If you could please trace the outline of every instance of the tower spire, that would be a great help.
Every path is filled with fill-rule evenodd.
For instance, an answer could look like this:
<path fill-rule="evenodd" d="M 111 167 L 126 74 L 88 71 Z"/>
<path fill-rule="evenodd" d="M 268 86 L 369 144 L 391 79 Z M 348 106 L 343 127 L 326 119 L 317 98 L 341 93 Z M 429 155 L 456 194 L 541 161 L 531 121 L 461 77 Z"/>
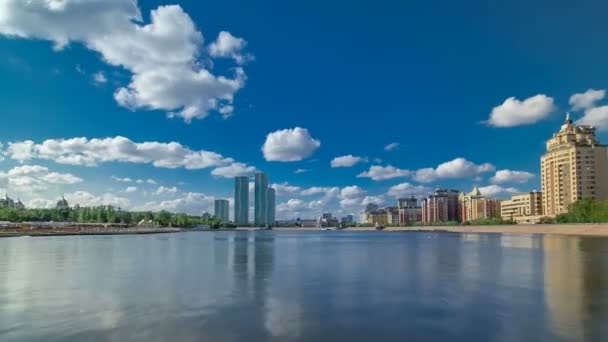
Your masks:
<path fill-rule="evenodd" d="M 568 112 L 567 111 L 565 123 L 572 123 L 570 116 L 570 113 Z"/>

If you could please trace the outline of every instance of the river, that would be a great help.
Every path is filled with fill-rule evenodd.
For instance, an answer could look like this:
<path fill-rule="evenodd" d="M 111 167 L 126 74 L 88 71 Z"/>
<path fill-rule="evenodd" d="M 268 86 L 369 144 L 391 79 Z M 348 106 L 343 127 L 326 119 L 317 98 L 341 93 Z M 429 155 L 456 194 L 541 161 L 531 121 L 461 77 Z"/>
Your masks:
<path fill-rule="evenodd" d="M 353 232 L 314 231 L 276 231 L 195 232 L 170 234 L 122 236 L 21 237 L 0 239 L 0 341 L 354 341 L 608 341 L 608 239 L 552 235 L 512 235 L 490 234 Z"/>

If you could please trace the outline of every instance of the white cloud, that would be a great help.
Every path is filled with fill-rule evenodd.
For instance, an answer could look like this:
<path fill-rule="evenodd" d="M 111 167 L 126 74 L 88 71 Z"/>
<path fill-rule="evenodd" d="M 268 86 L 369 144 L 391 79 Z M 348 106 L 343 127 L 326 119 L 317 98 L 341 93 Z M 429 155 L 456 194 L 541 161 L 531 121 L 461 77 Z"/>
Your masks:
<path fill-rule="evenodd" d="M 245 40 L 241 38 L 237 38 L 230 33 L 225 31 L 221 31 L 218 36 L 218 37 L 209 47 L 209 52 L 211 56 L 216 57 L 229 57 L 234 59 L 238 64 L 242 64 L 252 58 L 250 55 L 244 54 L 242 52 L 247 44 Z"/>
<path fill-rule="evenodd" d="M 257 171 L 256 167 L 246 165 L 242 163 L 233 163 L 227 166 L 219 167 L 212 170 L 211 175 L 218 176 L 226 178 L 233 178 L 239 176 L 247 176 L 251 175 Z"/>
<path fill-rule="evenodd" d="M 118 136 L 104 139 L 89 139 L 84 137 L 67 139 L 49 139 L 39 144 L 30 140 L 9 143 L 6 154 L 13 159 L 21 162 L 34 159 L 52 160 L 61 164 L 89 166 L 95 166 L 100 163 L 111 162 L 149 163 L 160 168 L 174 168 L 199 169 L 229 164 L 235 161 L 231 158 L 227 158 L 217 153 L 203 150 L 192 150 L 176 142 L 164 143 L 153 141 L 149 142 L 137 143 L 125 137 Z"/>
<path fill-rule="evenodd" d="M 361 188 L 360 187 L 355 185 L 356 186 L 348 186 L 343 188 L 340 192 L 340 198 L 346 199 L 350 199 L 360 197 L 362 196 L 367 192 Z"/>
<path fill-rule="evenodd" d="M 295 174 L 299 174 L 309 172 L 311 171 L 309 169 L 305 169 L 299 168 L 300 169 L 296 169 L 294 172 Z"/>
<path fill-rule="evenodd" d="M 308 196 L 322 193 L 326 193 L 339 188 L 334 187 L 311 187 L 309 188 L 304 190 L 300 193 L 304 196 Z"/>
<path fill-rule="evenodd" d="M 246 77 L 242 69 L 238 67 L 231 77 L 215 75 L 203 67 L 205 60 L 211 57 L 205 54 L 203 36 L 187 13 L 179 5 L 161 6 L 150 12 L 150 23 L 146 24 L 135 0 L 67 0 L 37 1 L 5 0 L 0 9 L 0 33 L 10 37 L 49 40 L 55 42 L 55 50 L 60 50 L 72 42 L 77 42 L 98 53 L 107 64 L 122 67 L 131 72 L 131 79 L 129 84 L 116 90 L 114 97 L 119 104 L 130 109 L 164 110 L 189 122 L 195 118 L 203 118 L 212 110 L 225 111 L 226 106 L 231 106 L 235 93 L 244 86 Z M 231 44 L 221 51 L 242 55 L 240 51 L 245 42 L 230 35 Z"/>
<path fill-rule="evenodd" d="M 0 172 L 0 184 L 8 185 L 9 187 L 22 193 L 35 192 L 39 192 L 45 190 L 51 185 L 71 185 L 81 183 L 82 179 L 70 173 L 64 173 L 52 172 L 46 167 L 35 165 L 25 165 L 21 166 L 15 167 L 6 172 Z"/>
<path fill-rule="evenodd" d="M 167 194 L 174 194 L 178 192 L 178 191 L 177 187 L 171 187 L 159 186 L 155 193 L 158 195 Z"/>
<path fill-rule="evenodd" d="M 379 196 L 368 196 L 364 197 L 361 203 L 361 204 L 365 206 L 365 205 L 372 204 L 381 205 L 385 203 L 385 200 L 383 196 L 381 195 L 377 195 Z"/>
<path fill-rule="evenodd" d="M 334 158 L 330 163 L 330 164 L 332 168 L 347 167 L 351 167 L 358 163 L 365 162 L 367 162 L 367 158 L 365 158 L 357 156 L 349 155 L 344 155 L 346 156 L 342 156 Z"/>
<path fill-rule="evenodd" d="M 490 180 L 493 184 L 510 183 L 525 183 L 531 179 L 535 176 L 533 173 L 522 171 L 502 170 L 498 170 L 494 176 Z"/>
<path fill-rule="evenodd" d="M 589 109 L 595 107 L 595 103 L 605 98 L 606 92 L 605 90 L 588 89 L 585 93 L 581 93 L 575 94 L 570 97 L 569 103 L 572 107 L 572 110 L 577 111 L 583 109 Z"/>
<path fill-rule="evenodd" d="M 129 183 L 132 182 L 132 179 L 127 177 L 122 178 L 120 177 L 115 176 L 111 176 L 112 180 L 119 182 Z"/>
<path fill-rule="evenodd" d="M 431 189 L 427 187 L 419 185 L 413 185 L 409 183 L 405 182 L 406 183 L 401 183 L 397 185 L 390 187 L 386 195 L 396 198 L 408 197 L 413 194 L 418 197 L 423 196 L 431 192 Z"/>
<path fill-rule="evenodd" d="M 65 194 L 65 199 L 69 202 L 70 206 L 80 205 L 82 207 L 88 207 L 106 205 L 111 205 L 117 207 L 125 208 L 129 208 L 131 202 L 126 198 L 120 197 L 109 193 L 105 193 L 101 195 L 95 195 L 89 192 L 85 191 L 76 191 L 76 192 Z"/>
<path fill-rule="evenodd" d="M 283 196 L 297 193 L 301 191 L 301 188 L 298 186 L 290 185 L 289 183 L 285 182 L 280 184 L 278 183 L 272 184 L 270 187 L 274 188 L 277 196 Z"/>
<path fill-rule="evenodd" d="M 127 193 L 133 193 L 137 191 L 138 189 L 138 188 L 134 186 L 130 186 L 125 189 L 126 194 Z"/>
<path fill-rule="evenodd" d="M 602 106 L 600 107 L 591 108 L 586 110 L 584 116 L 580 119 L 576 121 L 576 124 L 581 125 L 588 125 L 596 127 L 599 131 L 608 131 L 608 106 Z"/>
<path fill-rule="evenodd" d="M 102 84 L 107 83 L 107 79 L 105 75 L 102 71 L 98 71 L 98 72 L 92 75 L 93 81 L 97 84 Z"/>
<path fill-rule="evenodd" d="M 357 178 L 370 178 L 375 181 L 385 180 L 403 177 L 407 177 L 411 175 L 411 171 L 407 170 L 400 169 L 390 165 L 384 167 L 375 165 L 371 166 L 369 170 L 358 175 Z"/>
<path fill-rule="evenodd" d="M 386 151 L 391 151 L 396 149 L 399 148 L 400 144 L 396 142 L 394 142 L 385 146 L 384 149 Z"/>
<path fill-rule="evenodd" d="M 204 212 L 213 212 L 214 197 L 199 193 L 190 192 L 185 194 L 181 197 L 175 199 L 162 201 L 154 201 L 148 202 L 141 206 L 137 206 L 132 210 L 145 211 L 155 211 L 166 210 L 172 212 L 181 212 L 193 215 L 200 215 Z"/>
<path fill-rule="evenodd" d="M 148 184 L 155 185 L 158 183 L 154 180 L 152 179 L 147 179 L 145 182 Z"/>
<path fill-rule="evenodd" d="M 482 195 L 488 197 L 495 197 L 499 196 L 504 197 L 508 197 L 508 195 L 520 192 L 518 189 L 511 187 L 505 187 L 507 188 L 497 185 L 487 185 L 489 186 L 478 187 Z"/>
<path fill-rule="evenodd" d="M 521 101 L 514 97 L 508 98 L 502 105 L 498 106 L 493 109 L 487 122 L 488 125 L 496 127 L 509 127 L 533 124 L 545 118 L 557 108 L 554 104 L 554 99 L 542 94 L 540 94 Z"/>
<path fill-rule="evenodd" d="M 457 158 L 455 159 L 441 164 L 436 168 L 426 168 L 417 170 L 414 179 L 419 182 L 426 183 L 434 181 L 438 179 L 473 178 L 484 173 L 495 171 L 495 167 L 489 163 L 479 164 L 479 165 L 462 158 Z"/>
<path fill-rule="evenodd" d="M 302 160 L 312 155 L 321 145 L 319 141 L 314 139 L 310 134 L 307 129 L 299 127 L 291 129 L 278 130 L 267 135 L 266 140 L 262 148 L 264 156 L 267 161 L 271 161 L 290 162 Z"/>
<path fill-rule="evenodd" d="M 311 208 L 309 208 L 307 203 L 299 199 L 289 199 L 287 202 L 278 204 L 275 210 L 279 213 L 283 213 L 290 212 L 290 213 L 307 211 Z"/>

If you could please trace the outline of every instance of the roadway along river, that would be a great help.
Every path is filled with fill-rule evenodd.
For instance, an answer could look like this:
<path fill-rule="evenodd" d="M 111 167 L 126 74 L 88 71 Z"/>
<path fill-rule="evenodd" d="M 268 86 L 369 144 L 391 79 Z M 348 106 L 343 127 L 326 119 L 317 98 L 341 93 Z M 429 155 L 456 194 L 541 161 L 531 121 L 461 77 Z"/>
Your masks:
<path fill-rule="evenodd" d="M 123 236 L 85 236 L 0 239 L 0 341 L 421 341 L 608 341 L 608 239 L 564 236 L 434 233 L 240 231 L 236 232 L 196 232 L 161 235 Z"/>

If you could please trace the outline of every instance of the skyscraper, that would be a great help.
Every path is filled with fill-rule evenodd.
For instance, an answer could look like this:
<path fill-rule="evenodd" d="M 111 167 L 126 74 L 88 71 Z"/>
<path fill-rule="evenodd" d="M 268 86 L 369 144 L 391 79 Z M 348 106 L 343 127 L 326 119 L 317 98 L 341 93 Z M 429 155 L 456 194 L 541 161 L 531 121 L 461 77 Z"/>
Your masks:
<path fill-rule="evenodd" d="M 266 207 L 265 224 L 273 226 L 274 225 L 276 220 L 275 217 L 275 189 L 271 188 L 267 188 L 266 195 L 266 202 L 267 200 Z"/>
<path fill-rule="evenodd" d="M 267 224 L 266 217 L 267 196 L 268 182 L 268 178 L 266 173 L 259 172 L 255 174 L 255 185 L 254 194 L 255 198 L 254 209 L 254 224 L 257 226 L 264 226 Z"/>
<path fill-rule="evenodd" d="M 235 177 L 234 205 L 234 220 L 235 224 L 240 225 L 247 225 L 249 222 L 249 178 L 245 176 L 240 177 Z"/>
<path fill-rule="evenodd" d="M 422 222 L 427 223 L 454 221 L 460 221 L 458 206 L 459 191 L 437 188 L 433 194 L 422 200 Z"/>
<path fill-rule="evenodd" d="M 574 125 L 568 114 L 564 123 L 561 127 L 559 132 L 555 133 L 546 143 L 547 153 L 541 157 L 542 198 L 544 215 L 551 216 L 567 212 L 569 205 L 583 198 L 602 200 L 608 199 L 608 158 L 606 145 L 600 144 L 595 135 L 595 128 L 591 126 Z"/>
<path fill-rule="evenodd" d="M 229 222 L 229 202 L 228 200 L 220 199 L 216 199 L 215 202 L 215 216 L 218 218 L 223 222 Z"/>

